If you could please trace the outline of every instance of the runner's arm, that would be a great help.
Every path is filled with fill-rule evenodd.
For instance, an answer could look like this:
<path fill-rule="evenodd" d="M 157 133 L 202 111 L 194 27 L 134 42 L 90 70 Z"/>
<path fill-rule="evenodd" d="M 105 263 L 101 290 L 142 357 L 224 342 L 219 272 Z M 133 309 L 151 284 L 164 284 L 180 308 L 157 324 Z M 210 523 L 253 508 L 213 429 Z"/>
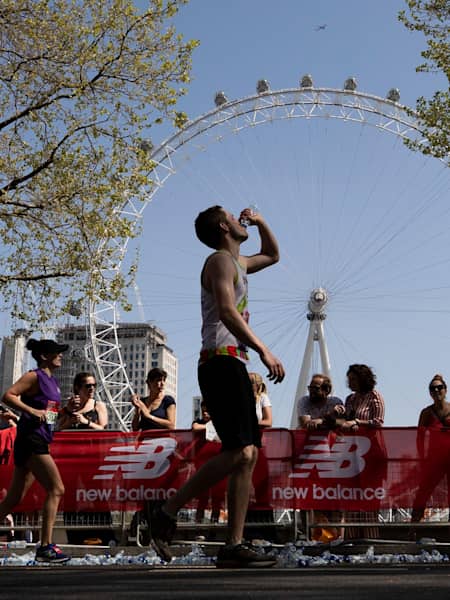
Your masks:
<path fill-rule="evenodd" d="M 257 213 L 244 215 L 251 225 L 256 225 L 260 236 L 261 246 L 259 253 L 248 257 L 241 257 L 246 261 L 247 271 L 250 274 L 259 271 L 279 261 L 279 249 L 277 241 L 273 233 L 265 221 L 261 214 Z"/>
<path fill-rule="evenodd" d="M 25 394 L 33 395 L 37 393 L 39 389 L 37 374 L 33 371 L 30 372 L 26 373 L 5 392 L 2 398 L 2 402 L 13 409 L 28 413 L 32 415 L 41 417 L 46 412 L 44 411 L 35 409 L 21 401 L 21 395 Z"/>

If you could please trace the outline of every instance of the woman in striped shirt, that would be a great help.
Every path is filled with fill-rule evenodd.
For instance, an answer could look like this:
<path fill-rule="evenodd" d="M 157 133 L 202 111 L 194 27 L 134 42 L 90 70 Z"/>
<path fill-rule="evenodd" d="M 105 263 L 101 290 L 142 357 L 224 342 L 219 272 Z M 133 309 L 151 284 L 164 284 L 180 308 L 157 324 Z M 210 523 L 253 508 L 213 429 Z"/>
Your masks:
<path fill-rule="evenodd" d="M 376 487 L 381 485 L 386 473 L 386 452 L 381 431 L 372 431 L 382 427 L 384 423 L 385 407 L 383 396 L 375 389 L 376 381 L 376 376 L 368 366 L 363 364 L 354 364 L 349 366 L 347 373 L 348 387 L 354 392 L 345 399 L 345 407 L 337 405 L 334 410 L 337 416 L 336 423 L 343 431 L 356 432 L 360 428 L 372 430 L 370 434 L 371 442 L 371 458 L 367 459 L 365 471 L 370 474 L 371 486 Z M 346 527 L 345 534 L 346 539 L 365 538 L 379 538 L 379 529 L 375 526 L 370 527 Z M 378 512 L 345 512 L 345 519 L 348 523 L 352 521 L 372 523 L 378 521 Z"/>
<path fill-rule="evenodd" d="M 383 396 L 375 389 L 376 379 L 375 375 L 368 365 L 360 364 L 352 364 L 347 371 L 348 387 L 354 392 L 346 398 L 345 407 L 339 406 L 335 406 L 335 412 L 344 418 L 337 421 L 341 428 L 345 430 L 357 431 L 360 426 L 365 426 L 375 428 L 383 427 L 384 421 L 385 408 Z"/>

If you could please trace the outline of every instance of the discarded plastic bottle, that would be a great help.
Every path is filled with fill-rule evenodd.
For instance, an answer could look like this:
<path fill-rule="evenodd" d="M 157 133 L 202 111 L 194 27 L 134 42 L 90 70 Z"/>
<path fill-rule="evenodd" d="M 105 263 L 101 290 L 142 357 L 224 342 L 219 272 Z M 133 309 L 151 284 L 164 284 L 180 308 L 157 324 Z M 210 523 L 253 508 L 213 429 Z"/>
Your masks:
<path fill-rule="evenodd" d="M 258 212 L 258 206 L 255 204 L 251 204 L 249 207 L 250 210 L 252 214 L 257 214 Z M 241 218 L 240 220 L 240 224 L 245 227 L 248 227 L 250 224 L 249 220 L 245 218 Z"/>
<path fill-rule="evenodd" d="M 25 531 L 25 541 L 28 543 L 32 543 L 33 539 L 33 532 L 31 528 L 29 528 L 30 525 L 28 516 L 27 515 L 25 522 L 25 524 L 27 528 Z"/>
<path fill-rule="evenodd" d="M 7 547 L 10 548 L 16 548 L 14 549 L 21 548 L 25 548 L 27 547 L 27 543 L 26 540 L 13 540 L 9 542 L 8 541 Z"/>

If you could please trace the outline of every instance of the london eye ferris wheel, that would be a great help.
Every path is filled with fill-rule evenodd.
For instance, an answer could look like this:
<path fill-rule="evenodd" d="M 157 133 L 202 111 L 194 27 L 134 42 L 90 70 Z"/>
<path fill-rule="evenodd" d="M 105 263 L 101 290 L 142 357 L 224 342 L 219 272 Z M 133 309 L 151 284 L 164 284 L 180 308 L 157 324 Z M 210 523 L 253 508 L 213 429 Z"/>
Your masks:
<path fill-rule="evenodd" d="M 404 148 L 403 139 L 422 140 L 420 128 L 412 113 L 401 104 L 398 90 L 392 88 L 385 98 L 360 92 L 354 78 L 349 78 L 341 89 L 315 87 L 311 77 L 306 74 L 298 87 L 273 91 L 266 80 L 259 81 L 254 95 L 230 101 L 224 92 L 216 93 L 214 109 L 185 124 L 183 128 L 156 147 L 149 141 L 145 147 L 155 164 L 149 175 L 149 190 L 146 202 L 138 204 L 128 197 L 120 209 L 143 227 L 143 236 L 115 249 L 115 258 L 103 275 L 104 289 L 96 289 L 88 308 L 89 356 L 96 366 L 104 394 L 119 426 L 127 430 L 131 419 L 129 396 L 132 390 L 116 333 L 121 311 L 115 303 L 104 300 L 111 275 L 126 267 L 128 248 L 139 246 L 141 258 L 137 278 L 146 312 L 168 333 L 169 341 L 180 361 L 180 394 L 184 399 L 186 412 L 190 410 L 190 398 L 197 393 L 195 379 L 199 334 L 198 274 L 205 254 L 193 234 L 193 220 L 198 212 L 210 204 L 221 204 L 235 211 L 255 202 L 274 228 L 281 246 L 282 262 L 269 274 L 255 275 L 251 285 L 252 327 L 283 359 L 289 376 L 273 403 L 279 426 L 296 426 L 293 410 L 296 398 L 303 393 L 312 370 L 329 373 L 337 385 L 342 384 L 344 368 L 350 362 L 367 362 L 381 368 L 396 359 L 399 373 L 409 368 L 406 349 L 415 343 L 418 351 L 428 343 L 432 325 L 449 317 L 442 300 L 449 287 L 440 276 L 450 261 L 447 239 L 450 211 L 447 205 L 449 178 L 445 164 Z M 245 253 L 257 251 L 257 240 L 251 238 Z M 428 313 L 427 327 L 415 317 Z M 261 369 L 256 360 L 251 366 L 253 370 Z"/>

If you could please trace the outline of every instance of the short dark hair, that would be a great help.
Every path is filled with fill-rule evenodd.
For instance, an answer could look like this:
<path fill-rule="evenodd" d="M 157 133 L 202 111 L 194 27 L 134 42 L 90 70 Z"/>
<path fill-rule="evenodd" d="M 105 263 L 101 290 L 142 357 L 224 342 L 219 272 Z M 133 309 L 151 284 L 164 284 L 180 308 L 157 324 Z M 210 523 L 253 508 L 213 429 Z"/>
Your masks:
<path fill-rule="evenodd" d="M 226 216 L 223 206 L 215 205 L 199 213 L 195 221 L 195 229 L 198 239 L 203 243 L 212 249 L 216 249 L 220 246 L 221 238 L 220 223 L 224 221 Z"/>
<path fill-rule="evenodd" d="M 85 382 L 87 378 L 92 377 L 96 379 L 94 374 L 90 372 L 80 372 L 75 375 L 73 382 L 73 390 L 76 394 L 77 393 Z"/>
<path fill-rule="evenodd" d="M 155 367 L 150 370 L 147 375 L 146 382 L 148 383 L 151 381 L 162 379 L 166 380 L 168 375 L 166 371 L 165 370 L 161 368 Z"/>
<path fill-rule="evenodd" d="M 330 377 L 322 373 L 314 373 L 311 377 L 311 382 L 315 377 L 320 378 L 323 380 L 321 385 L 322 389 L 323 389 L 327 388 L 327 394 L 330 394 L 332 390 L 332 382 Z"/>
<path fill-rule="evenodd" d="M 366 393 L 373 390 L 376 384 L 376 377 L 371 368 L 364 364 L 353 364 L 349 366 L 347 373 L 347 377 L 351 373 L 355 375 L 358 381 L 359 387 L 361 392 Z"/>

